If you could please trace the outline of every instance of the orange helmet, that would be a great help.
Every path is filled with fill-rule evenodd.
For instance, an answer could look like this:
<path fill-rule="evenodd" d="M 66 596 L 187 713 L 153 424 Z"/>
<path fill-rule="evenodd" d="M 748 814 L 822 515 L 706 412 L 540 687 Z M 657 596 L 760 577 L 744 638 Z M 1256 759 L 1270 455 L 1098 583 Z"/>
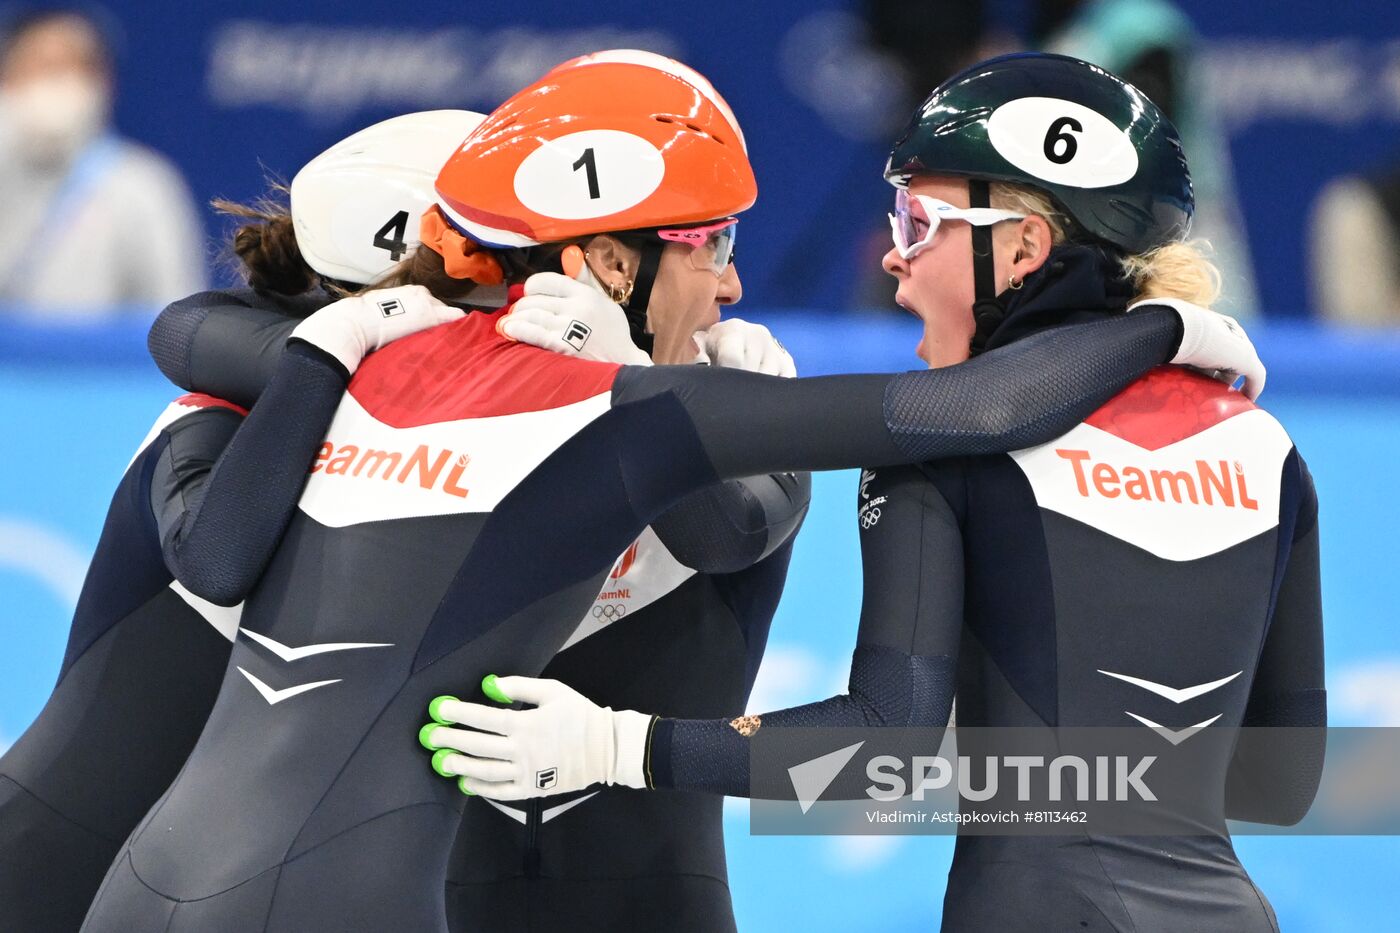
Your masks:
<path fill-rule="evenodd" d="M 565 69 L 585 65 L 612 62 L 619 62 L 643 65 L 678 76 L 699 90 L 718 107 L 738 135 L 746 151 L 746 142 L 735 115 L 727 102 L 701 73 L 679 61 L 650 51 L 635 49 L 612 49 L 587 54 L 567 61 L 556 66 L 546 73 L 546 77 Z"/>
<path fill-rule="evenodd" d="M 499 247 L 524 247 L 597 233 L 698 223 L 738 213 L 753 205 L 758 191 L 741 132 L 729 107 L 702 76 L 682 64 L 651 53 L 621 50 L 581 57 L 560 65 L 501 105 L 465 141 L 440 172 L 436 185 L 440 206 L 452 224 L 481 243 Z"/>

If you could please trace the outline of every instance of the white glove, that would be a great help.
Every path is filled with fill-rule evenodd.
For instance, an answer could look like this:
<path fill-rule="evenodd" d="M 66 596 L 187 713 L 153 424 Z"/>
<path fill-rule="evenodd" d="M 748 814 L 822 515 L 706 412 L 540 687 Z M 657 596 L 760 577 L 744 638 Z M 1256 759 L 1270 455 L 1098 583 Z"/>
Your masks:
<path fill-rule="evenodd" d="M 695 340 L 700 349 L 699 362 L 708 362 L 718 366 L 783 377 L 795 377 L 797 373 L 793 358 L 765 326 L 731 318 L 719 322 L 707 330 L 695 333 Z"/>
<path fill-rule="evenodd" d="M 1139 302 L 1129 307 L 1128 311 L 1147 306 L 1166 306 L 1176 311 L 1183 325 L 1183 336 L 1177 354 L 1170 362 L 1175 365 L 1189 366 L 1207 375 L 1232 385 L 1241 376 L 1245 377 L 1241 392 L 1254 401 L 1263 391 L 1266 380 L 1266 369 L 1251 341 L 1241 325 L 1233 318 L 1179 299 L 1157 298 Z"/>
<path fill-rule="evenodd" d="M 461 791 L 500 800 L 519 800 L 579 790 L 600 783 L 645 788 L 644 761 L 646 741 L 653 717 L 638 712 L 600 707 L 557 680 L 522 677 L 487 676 L 482 690 L 499 702 L 523 701 L 535 705 L 534 709 L 510 710 L 438 696 L 428 707 L 434 722 L 420 729 L 419 741 L 434 750 L 433 767 L 442 777 L 458 776 Z M 449 728 L 449 724 L 464 725 L 471 729 Z"/>
<path fill-rule="evenodd" d="M 525 294 L 497 324 L 498 332 L 507 338 L 556 352 L 596 361 L 637 365 L 651 365 L 651 358 L 633 343 L 625 312 L 594 286 L 580 282 L 558 273 L 545 272 L 532 275 L 525 281 Z"/>
<path fill-rule="evenodd" d="M 395 340 L 462 317 L 463 311 L 438 301 L 422 286 L 410 285 L 372 291 L 339 300 L 313 313 L 295 327 L 290 336 L 307 342 L 337 358 L 351 375 L 355 372 L 365 356 Z"/>

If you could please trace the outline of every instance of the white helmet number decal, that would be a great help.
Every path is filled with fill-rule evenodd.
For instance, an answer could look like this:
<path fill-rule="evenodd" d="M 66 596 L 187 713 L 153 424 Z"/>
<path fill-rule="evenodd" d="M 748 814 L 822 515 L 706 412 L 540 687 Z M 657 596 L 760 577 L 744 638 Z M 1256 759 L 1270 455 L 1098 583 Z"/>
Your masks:
<path fill-rule="evenodd" d="M 1078 103 L 1053 98 L 1029 97 L 1011 101 L 997 108 L 987 122 L 988 139 L 998 153 L 1018 169 L 1046 182 L 1080 188 L 1100 188 L 1121 184 L 1133 178 L 1138 169 L 1138 155 L 1127 134 L 1106 117 Z"/>
<path fill-rule="evenodd" d="M 535 213 L 556 219 L 579 220 L 603 217 L 625 210 L 641 202 L 659 187 L 665 172 L 665 163 L 661 153 L 646 139 L 623 131 L 602 129 L 576 132 L 547 141 L 523 160 L 516 172 L 514 182 L 515 193 L 522 204 Z"/>

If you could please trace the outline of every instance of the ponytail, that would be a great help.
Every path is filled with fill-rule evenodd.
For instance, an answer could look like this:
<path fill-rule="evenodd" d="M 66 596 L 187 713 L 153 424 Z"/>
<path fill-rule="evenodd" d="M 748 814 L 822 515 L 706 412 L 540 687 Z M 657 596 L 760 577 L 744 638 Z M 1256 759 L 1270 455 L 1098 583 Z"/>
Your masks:
<path fill-rule="evenodd" d="M 287 207 L 275 197 L 286 193 L 285 187 L 274 185 L 273 196 L 265 197 L 246 205 L 222 199 L 213 200 L 210 205 L 221 214 L 248 221 L 234 231 L 231 248 L 239 263 L 244 278 L 252 288 L 292 296 L 301 294 L 320 284 L 321 278 L 304 260 L 297 244 L 292 218 Z"/>
<path fill-rule="evenodd" d="M 1194 240 L 1169 243 L 1143 253 L 1125 257 L 1120 261 L 1123 271 L 1133 284 L 1135 296 L 1133 302 L 1164 298 L 1180 299 L 1208 309 L 1220 297 L 1222 280 L 1220 271 L 1208 258 L 1206 241 Z"/>

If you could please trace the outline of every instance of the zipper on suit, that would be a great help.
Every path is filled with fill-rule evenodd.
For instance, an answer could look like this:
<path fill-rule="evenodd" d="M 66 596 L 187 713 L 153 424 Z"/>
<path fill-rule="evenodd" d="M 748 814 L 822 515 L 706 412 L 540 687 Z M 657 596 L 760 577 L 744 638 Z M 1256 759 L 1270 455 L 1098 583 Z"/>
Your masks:
<path fill-rule="evenodd" d="M 543 801 L 537 799 L 528 801 L 526 807 L 526 827 L 527 833 L 523 869 L 526 878 L 534 879 L 539 877 L 541 857 L 540 859 L 539 837 L 542 820 Z"/>

